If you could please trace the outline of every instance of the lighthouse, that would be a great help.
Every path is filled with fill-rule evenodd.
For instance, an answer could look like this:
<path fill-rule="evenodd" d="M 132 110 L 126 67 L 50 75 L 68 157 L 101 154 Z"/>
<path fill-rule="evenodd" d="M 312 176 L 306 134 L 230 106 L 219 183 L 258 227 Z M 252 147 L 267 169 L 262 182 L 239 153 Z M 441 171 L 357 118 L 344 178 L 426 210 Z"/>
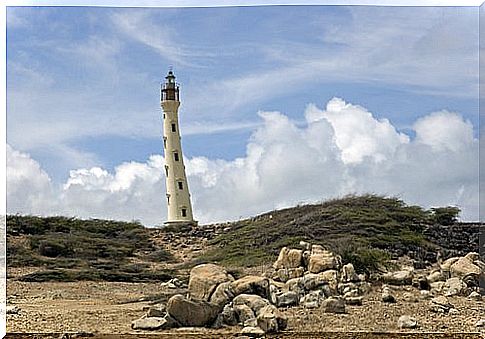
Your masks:
<path fill-rule="evenodd" d="M 180 105 L 179 86 L 175 81 L 175 77 L 171 69 L 165 78 L 165 82 L 161 86 L 161 105 L 163 112 L 163 142 L 165 162 L 166 190 L 166 200 L 168 211 L 166 225 L 173 225 L 177 224 L 184 225 L 195 225 L 198 223 L 194 220 L 192 209 L 188 184 L 184 166 L 178 117 L 178 109 Z"/>

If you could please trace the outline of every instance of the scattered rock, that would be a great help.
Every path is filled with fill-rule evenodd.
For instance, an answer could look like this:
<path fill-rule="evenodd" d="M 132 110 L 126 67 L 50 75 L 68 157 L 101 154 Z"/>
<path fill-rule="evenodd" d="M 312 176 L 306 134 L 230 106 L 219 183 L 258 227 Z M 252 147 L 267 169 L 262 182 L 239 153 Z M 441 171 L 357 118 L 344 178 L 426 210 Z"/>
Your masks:
<path fill-rule="evenodd" d="M 202 300 L 189 300 L 180 295 L 174 295 L 169 300 L 167 304 L 167 313 L 176 320 L 183 326 L 193 326 L 198 327 L 211 325 L 216 319 L 220 309 L 215 305 Z"/>
<path fill-rule="evenodd" d="M 166 313 L 166 308 L 164 304 L 158 304 L 153 306 L 152 306 L 148 309 L 147 316 L 148 317 L 164 317 Z"/>
<path fill-rule="evenodd" d="M 290 291 L 285 293 L 284 293 L 279 296 L 277 296 L 276 301 L 276 306 L 279 307 L 286 307 L 290 306 L 297 305 L 299 301 L 299 295 L 294 292 Z"/>
<path fill-rule="evenodd" d="M 319 273 L 326 270 L 330 270 L 337 269 L 339 262 L 338 258 L 328 251 L 319 251 L 315 254 L 313 254 L 313 247 L 312 249 L 312 253 L 309 259 L 308 267 L 308 271 L 312 273 Z"/>
<path fill-rule="evenodd" d="M 389 288 L 390 287 L 385 286 L 382 290 L 381 300 L 384 302 L 389 303 L 395 303 L 396 301 L 396 299 Z"/>
<path fill-rule="evenodd" d="M 305 271 L 303 267 L 300 267 L 296 268 L 283 268 L 276 271 L 275 279 L 277 279 L 280 281 L 285 282 L 289 280 L 290 279 L 301 277 L 303 276 L 304 272 Z"/>
<path fill-rule="evenodd" d="M 190 273 L 189 283 L 188 287 L 190 296 L 193 298 L 201 300 L 209 301 L 211 295 L 219 284 L 224 282 L 233 281 L 234 279 L 223 267 L 213 264 L 201 264 L 193 268 Z"/>
<path fill-rule="evenodd" d="M 401 329 L 413 329 L 417 327 L 417 322 L 415 318 L 407 315 L 402 315 L 404 316 L 400 316 L 398 320 L 398 327 Z"/>
<path fill-rule="evenodd" d="M 448 311 L 454 307 L 448 300 L 445 296 L 440 296 L 433 298 L 431 301 L 431 305 L 430 307 L 431 311 L 441 313 L 448 313 Z"/>
<path fill-rule="evenodd" d="M 268 278 L 257 276 L 246 276 L 232 282 L 231 286 L 236 296 L 242 294 L 253 294 L 258 295 L 266 299 L 269 295 L 269 282 Z"/>
<path fill-rule="evenodd" d="M 163 317 L 144 317 L 146 318 L 141 318 L 136 320 L 132 322 L 131 327 L 132 329 L 145 330 L 155 330 L 169 328 L 168 325 L 169 325 L 167 320 Z"/>
<path fill-rule="evenodd" d="M 445 275 L 440 271 L 438 271 L 440 270 L 432 272 L 429 276 L 428 274 L 427 279 L 429 284 L 439 281 L 445 281 L 446 279 Z"/>
<path fill-rule="evenodd" d="M 210 298 L 210 302 L 213 304 L 217 305 L 220 307 L 222 307 L 231 301 L 232 301 L 235 296 L 234 288 L 233 287 L 231 283 L 232 282 L 225 282 L 218 285 L 215 290 L 212 294 Z"/>
<path fill-rule="evenodd" d="M 383 282 L 384 282 L 391 285 L 411 285 L 412 283 L 413 275 L 413 271 L 411 270 L 401 270 L 399 271 L 389 272 L 383 275 L 382 278 Z"/>
<path fill-rule="evenodd" d="M 358 275 L 356 273 L 354 267 L 352 263 L 345 264 L 342 268 L 341 280 L 344 282 L 355 282 L 360 281 L 360 279 Z"/>
<path fill-rule="evenodd" d="M 482 300 L 482 296 L 478 292 L 475 291 L 471 292 L 468 296 L 468 298 L 473 300 L 480 301 Z"/>
<path fill-rule="evenodd" d="M 254 313 L 256 316 L 259 314 L 260 310 L 266 306 L 270 305 L 270 302 L 268 300 L 261 297 L 257 295 L 243 294 L 242 294 L 233 299 L 233 304 L 234 306 L 245 305 L 249 307 Z"/>
<path fill-rule="evenodd" d="M 455 277 L 461 278 L 467 276 L 474 276 L 478 277 L 479 276 L 481 272 L 480 268 L 476 265 L 471 260 L 466 257 L 461 257 L 463 258 L 460 258 L 454 263 L 450 266 L 450 273 L 452 278 Z"/>
<path fill-rule="evenodd" d="M 260 313 L 257 317 L 257 322 L 258 326 L 266 333 L 272 333 L 280 331 L 285 329 L 287 325 L 287 320 L 286 316 L 273 305 L 268 305 L 261 309 Z"/>
<path fill-rule="evenodd" d="M 461 279 L 457 277 L 452 277 L 454 278 L 450 278 L 445 282 L 443 286 L 443 290 L 446 296 L 464 295 L 465 294 L 467 290 L 467 286 Z"/>
<path fill-rule="evenodd" d="M 302 265 L 302 257 L 303 251 L 298 249 L 290 249 L 283 247 L 280 251 L 278 258 L 272 266 L 276 269 L 284 269 L 297 268 Z"/>
<path fill-rule="evenodd" d="M 315 290 L 317 291 L 312 291 L 300 298 L 300 304 L 304 306 L 303 307 L 311 309 L 319 307 L 324 298 L 323 293 L 321 290 Z"/>
<path fill-rule="evenodd" d="M 261 328 L 257 327 L 249 326 L 247 326 L 243 328 L 240 333 L 243 334 L 247 335 L 250 337 L 254 337 L 258 338 L 259 337 L 264 336 L 265 333 Z"/>
<path fill-rule="evenodd" d="M 234 306 L 234 310 L 236 314 L 237 319 L 239 323 L 244 324 L 249 320 L 251 319 L 255 319 L 255 315 L 253 311 L 249 306 L 242 304 L 240 305 L 236 305 Z"/>
<path fill-rule="evenodd" d="M 345 313 L 345 302 L 343 298 L 331 297 L 327 299 L 325 299 L 322 303 L 322 308 L 323 306 L 325 312 L 328 313 Z"/>

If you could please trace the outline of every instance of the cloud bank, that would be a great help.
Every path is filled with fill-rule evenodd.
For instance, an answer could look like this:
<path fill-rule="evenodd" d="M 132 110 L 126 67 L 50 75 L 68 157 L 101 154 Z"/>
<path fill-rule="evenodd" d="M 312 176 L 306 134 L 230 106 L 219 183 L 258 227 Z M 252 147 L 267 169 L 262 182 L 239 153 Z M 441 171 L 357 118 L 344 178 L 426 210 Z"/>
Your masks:
<path fill-rule="evenodd" d="M 416 134 L 412 137 L 397 130 L 388 119 L 376 119 L 365 107 L 348 103 L 338 98 L 332 98 L 323 110 L 314 104 L 307 105 L 304 124 L 294 122 L 281 112 L 258 112 L 261 122 L 248 140 L 245 156 L 231 161 L 201 157 L 185 159 L 189 184 L 193 199 L 195 217 L 202 223 L 236 219 L 279 208 L 351 194 L 373 193 L 397 196 L 408 202 L 426 207 L 449 205 L 458 205 L 462 210 L 462 220 L 478 220 L 478 140 L 473 136 L 473 125 L 456 113 L 445 111 L 434 112 L 415 121 L 412 128 Z M 72 170 L 67 181 L 61 185 L 53 183 L 48 174 L 28 154 L 19 152 L 7 145 L 7 213 L 25 213 L 45 215 L 57 214 L 90 218 L 109 218 L 125 220 L 139 220 L 147 225 L 161 225 L 166 217 L 164 171 L 163 155 L 152 155 L 145 163 L 129 162 L 121 164 L 111 173 L 99 167 Z"/>

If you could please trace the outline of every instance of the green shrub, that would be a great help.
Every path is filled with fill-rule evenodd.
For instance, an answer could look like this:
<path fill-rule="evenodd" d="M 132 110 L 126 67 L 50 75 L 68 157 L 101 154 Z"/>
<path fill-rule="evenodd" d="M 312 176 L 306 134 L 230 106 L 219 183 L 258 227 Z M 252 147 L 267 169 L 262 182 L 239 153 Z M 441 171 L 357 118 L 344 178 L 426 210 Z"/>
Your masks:
<path fill-rule="evenodd" d="M 457 222 L 457 219 L 461 211 L 458 207 L 449 206 L 447 207 L 435 208 L 431 208 L 432 214 L 432 219 L 435 223 L 446 226 L 451 225 Z"/>

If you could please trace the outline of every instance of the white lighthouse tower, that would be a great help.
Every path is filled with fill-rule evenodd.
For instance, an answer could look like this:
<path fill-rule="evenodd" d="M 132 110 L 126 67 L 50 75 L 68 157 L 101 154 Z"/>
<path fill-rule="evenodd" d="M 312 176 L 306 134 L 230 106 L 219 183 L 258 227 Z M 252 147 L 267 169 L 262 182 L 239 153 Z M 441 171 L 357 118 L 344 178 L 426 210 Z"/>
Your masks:
<path fill-rule="evenodd" d="M 161 87 L 161 105 L 163 112 L 163 138 L 165 162 L 166 188 L 167 193 L 166 195 L 168 211 L 166 225 L 182 224 L 185 225 L 196 225 L 197 223 L 193 218 L 189 189 L 185 172 L 178 118 L 178 109 L 180 105 L 179 86 L 175 81 L 175 77 L 171 69 L 165 78 L 166 80 Z"/>

